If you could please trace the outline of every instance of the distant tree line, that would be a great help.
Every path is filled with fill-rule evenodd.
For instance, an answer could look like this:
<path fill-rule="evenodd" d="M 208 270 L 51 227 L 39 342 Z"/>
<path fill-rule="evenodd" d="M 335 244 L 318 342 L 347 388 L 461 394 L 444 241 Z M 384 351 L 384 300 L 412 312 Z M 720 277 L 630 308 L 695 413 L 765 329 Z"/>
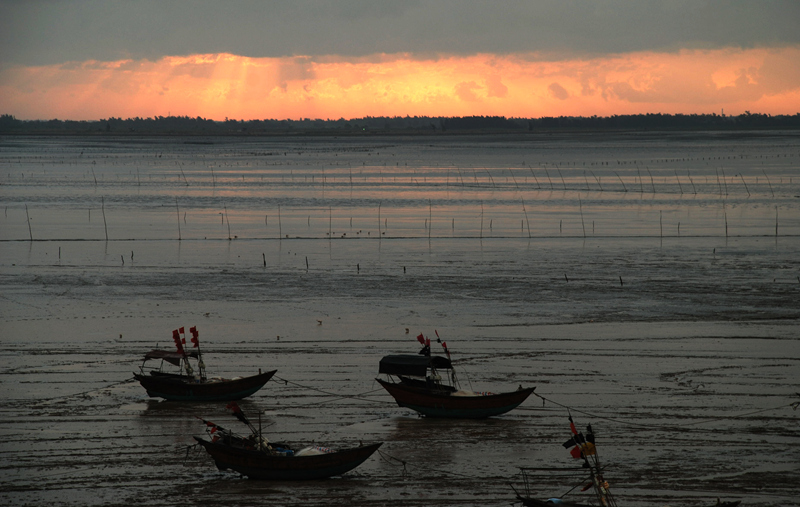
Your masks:
<path fill-rule="evenodd" d="M 800 113 L 789 115 L 752 114 L 748 111 L 738 116 L 729 116 L 713 114 L 651 114 L 578 117 L 570 116 L 531 118 L 507 118 L 502 116 L 430 117 L 424 116 L 366 117 L 353 119 L 245 120 L 228 119 L 217 121 L 199 117 L 175 116 L 144 118 L 111 118 L 89 121 L 59 120 L 19 120 L 8 114 L 0 115 L 0 134 L 55 135 L 99 134 L 130 135 L 231 135 L 326 134 L 409 133 L 532 132 L 684 130 L 737 130 L 800 129 Z"/>

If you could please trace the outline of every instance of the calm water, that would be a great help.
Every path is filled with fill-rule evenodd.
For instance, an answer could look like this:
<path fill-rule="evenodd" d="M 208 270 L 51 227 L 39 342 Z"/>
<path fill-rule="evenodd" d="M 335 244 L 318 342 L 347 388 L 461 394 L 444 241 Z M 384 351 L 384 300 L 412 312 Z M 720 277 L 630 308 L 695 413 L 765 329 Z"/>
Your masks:
<path fill-rule="evenodd" d="M 569 435 L 566 405 L 581 426 L 592 422 L 619 505 L 712 505 L 718 497 L 754 505 L 793 504 L 800 476 L 798 412 L 791 407 L 800 389 L 800 136 L 793 134 L 650 134 L 519 137 L 413 137 L 228 139 L 224 138 L 0 138 L 0 340 L 2 395 L 0 414 L 0 501 L 10 504 L 141 505 L 509 505 L 520 482 L 518 466 L 572 466 L 561 444 Z M 304 484 L 261 483 L 218 471 L 200 449 L 186 449 L 204 430 L 196 415 L 233 428 L 238 424 L 219 404 L 182 405 L 149 400 L 140 385 L 127 381 L 147 349 L 171 344 L 171 329 L 197 324 L 211 374 L 238 375 L 276 368 L 280 378 L 240 405 L 253 416 L 262 409 L 271 439 L 341 447 L 384 440 L 383 452 L 406 463 L 374 457 L 346 477 Z M 503 391 L 530 384 L 551 403 L 532 397 L 516 411 L 487 421 L 424 420 L 397 406 L 373 380 L 383 354 L 416 352 L 416 333 L 445 338 L 463 375 L 475 390 Z M 582 479 L 542 475 L 535 486 L 541 497 L 559 496 Z"/>

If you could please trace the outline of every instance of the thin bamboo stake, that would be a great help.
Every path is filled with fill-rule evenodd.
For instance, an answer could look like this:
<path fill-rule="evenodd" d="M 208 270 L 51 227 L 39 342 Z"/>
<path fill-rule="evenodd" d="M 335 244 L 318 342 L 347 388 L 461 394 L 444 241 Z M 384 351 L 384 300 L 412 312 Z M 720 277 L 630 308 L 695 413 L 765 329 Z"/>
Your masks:
<path fill-rule="evenodd" d="M 566 184 L 562 174 L 557 164 L 556 168 L 562 181 L 562 184 L 565 191 L 566 189 Z"/>
<path fill-rule="evenodd" d="M 552 191 L 554 189 L 553 185 L 552 180 L 550 177 L 549 172 L 547 169 L 546 165 L 545 164 L 544 169 L 545 171 Z"/>
<path fill-rule="evenodd" d="M 181 235 L 180 220 L 180 216 L 177 196 L 175 199 L 176 207 L 176 211 L 178 219 L 178 223 L 179 241 L 181 241 L 182 240 Z"/>
<path fill-rule="evenodd" d="M 654 195 L 656 192 L 654 184 L 654 180 L 651 172 L 649 169 L 649 167 L 645 167 L 648 172 L 651 181 L 652 188 Z"/>
<path fill-rule="evenodd" d="M 681 196 L 683 193 L 682 186 L 680 182 L 679 176 L 678 175 L 677 170 L 674 170 L 676 178 L 677 181 L 679 185 L 680 192 Z"/>
<path fill-rule="evenodd" d="M 101 195 L 101 208 L 104 222 L 104 226 L 105 234 L 106 241 L 108 241 L 107 225 L 106 218 L 104 210 L 104 199 Z"/>
<path fill-rule="evenodd" d="M 524 202 L 524 198 L 522 201 L 523 212 L 524 212 L 527 225 L 528 233 L 528 237 L 531 238 L 531 234 L 529 222 L 527 213 L 526 208 Z"/>
<path fill-rule="evenodd" d="M 720 169 L 722 173 L 722 179 L 725 189 L 725 195 L 727 196 L 729 195 L 727 186 L 726 177 L 724 171 L 724 167 L 721 167 Z"/>
<path fill-rule="evenodd" d="M 775 206 L 775 236 L 777 240 L 778 234 L 778 208 L 779 207 Z"/>
<path fill-rule="evenodd" d="M 689 171 L 687 169 L 687 175 L 693 188 L 693 192 L 696 196 L 697 193 L 696 188 L 694 184 Z"/>
<path fill-rule="evenodd" d="M 519 190 L 519 186 L 515 177 L 513 173 L 513 169 L 509 168 L 509 172 L 511 175 L 512 179 L 514 182 L 516 189 Z"/>
<path fill-rule="evenodd" d="M 771 185 L 769 178 L 763 168 L 762 171 L 764 174 L 768 182 L 768 184 L 772 194 L 773 199 L 774 197 L 774 192 Z"/>
<path fill-rule="evenodd" d="M 532 167 L 529 166 L 530 171 L 533 176 L 535 181 L 537 185 L 537 189 L 541 189 L 538 179 L 535 174 L 532 168 Z"/>
<path fill-rule="evenodd" d="M 600 189 L 600 191 L 603 191 L 601 183 L 599 178 L 590 170 L 590 172 L 596 180 Z"/>
<path fill-rule="evenodd" d="M 25 204 L 25 206 L 27 222 L 29 230 L 30 241 L 33 241 L 32 233 L 32 229 L 30 223 L 30 219 L 27 204 Z"/>
<path fill-rule="evenodd" d="M 482 236 L 484 217 L 484 209 L 482 201 L 481 202 L 481 212 L 480 233 L 480 237 L 482 240 Z"/>
<path fill-rule="evenodd" d="M 430 199 L 429 200 L 429 217 L 428 224 L 429 222 L 428 231 L 428 238 L 430 241 L 431 236 L 432 226 L 432 203 Z"/>
<path fill-rule="evenodd" d="M 583 231 L 583 236 L 585 239 L 586 235 L 584 220 L 582 210 L 582 203 L 580 197 L 579 199 L 579 207 L 582 225 Z"/>
<path fill-rule="evenodd" d="M 228 241 L 232 240 L 231 232 L 230 227 L 230 223 L 228 217 L 227 209 L 225 204 L 223 204 L 224 208 L 224 217 L 227 224 L 228 232 Z"/>
<path fill-rule="evenodd" d="M 739 173 L 739 175 L 748 194 L 748 197 L 752 196 L 751 195 L 744 179 L 741 173 Z"/>
<path fill-rule="evenodd" d="M 625 193 L 626 191 L 627 193 L 627 189 L 623 181 L 619 175 L 616 171 L 614 171 L 622 185 Z"/>
<path fill-rule="evenodd" d="M 728 235 L 728 229 L 727 214 L 725 210 L 724 211 L 725 230 L 725 236 L 727 239 Z"/>

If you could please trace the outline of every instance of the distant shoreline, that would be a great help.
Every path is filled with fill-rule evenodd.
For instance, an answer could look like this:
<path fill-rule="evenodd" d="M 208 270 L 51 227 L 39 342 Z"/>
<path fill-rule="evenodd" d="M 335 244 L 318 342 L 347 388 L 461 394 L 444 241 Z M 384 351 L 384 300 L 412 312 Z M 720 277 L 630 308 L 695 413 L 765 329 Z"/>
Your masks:
<path fill-rule="evenodd" d="M 290 136 L 325 137 L 371 137 L 383 135 L 439 137 L 479 135 L 524 137 L 559 134 L 602 134 L 680 132 L 768 132 L 800 130 L 800 114 L 776 116 L 746 113 L 738 116 L 706 115 L 668 115 L 656 114 L 601 117 L 571 117 L 515 118 L 474 116 L 470 117 L 370 117 L 345 120 L 233 120 L 217 121 L 196 117 L 113 118 L 90 121 L 54 120 L 19 120 L 8 114 L 0 115 L 0 135 L 87 136 L 128 136 L 132 137 L 171 136 L 285 137 Z"/>

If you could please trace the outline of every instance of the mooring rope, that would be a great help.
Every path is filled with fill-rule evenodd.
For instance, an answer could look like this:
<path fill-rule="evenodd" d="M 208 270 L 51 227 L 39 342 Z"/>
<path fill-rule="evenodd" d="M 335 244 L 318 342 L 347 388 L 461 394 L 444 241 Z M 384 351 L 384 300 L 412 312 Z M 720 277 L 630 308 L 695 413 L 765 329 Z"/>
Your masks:
<path fill-rule="evenodd" d="M 568 406 L 554 401 L 535 392 L 532 393 L 543 401 L 543 407 L 545 402 L 549 402 L 555 405 L 566 409 L 570 412 L 575 412 L 597 419 L 604 420 L 624 425 L 650 429 L 659 428 L 666 430 L 680 429 L 684 430 L 689 426 L 730 419 L 734 419 L 777 410 L 783 408 L 790 407 L 796 411 L 800 405 L 800 401 L 745 413 L 726 416 L 719 416 L 691 422 L 666 426 L 655 426 L 651 424 L 639 423 L 605 416 Z M 799 397 L 800 393 L 796 393 Z"/>
<path fill-rule="evenodd" d="M 363 397 L 372 393 L 382 391 L 382 388 L 372 390 L 352 395 L 343 395 L 339 393 L 334 393 L 310 386 L 303 385 L 274 375 L 271 380 L 276 382 L 280 381 L 286 385 L 290 384 L 294 386 L 318 392 L 333 397 L 333 399 L 305 404 L 295 405 L 290 406 L 287 408 L 292 408 L 331 402 L 346 399 L 356 399 L 361 401 L 365 401 L 377 403 L 393 404 L 393 402 L 385 400 L 376 400 Z"/>
<path fill-rule="evenodd" d="M 95 392 L 111 388 L 120 385 L 128 383 L 135 380 L 134 377 L 132 377 L 122 381 L 113 383 L 102 387 L 78 393 L 71 394 L 38 400 L 33 403 L 36 405 L 51 402 L 56 400 L 65 399 L 82 396 Z"/>

